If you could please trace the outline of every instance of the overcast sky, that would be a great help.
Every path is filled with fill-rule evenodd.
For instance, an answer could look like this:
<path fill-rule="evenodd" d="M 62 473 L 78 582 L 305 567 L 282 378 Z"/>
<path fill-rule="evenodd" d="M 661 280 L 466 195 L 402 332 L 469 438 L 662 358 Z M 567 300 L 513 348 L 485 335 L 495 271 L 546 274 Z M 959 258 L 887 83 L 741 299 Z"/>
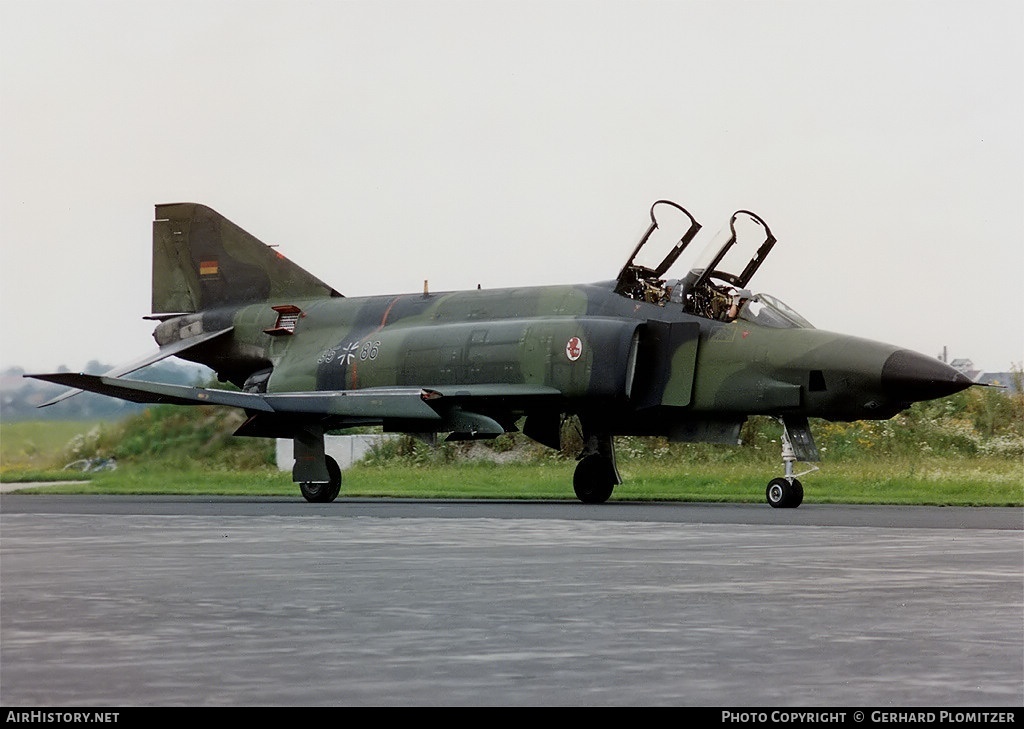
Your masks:
<path fill-rule="evenodd" d="M 666 197 L 684 205 L 712 235 L 740 207 L 760 214 L 780 241 L 751 284 L 788 302 L 818 327 L 881 340 L 934 356 L 944 348 L 992 372 L 1024 361 L 1024 4 L 1016 0 L 899 0 L 455 1 L 0 0 L 0 364 L 38 372 L 100 360 L 114 365 L 154 350 L 150 312 L 151 221 L 156 203 L 194 201 L 214 208 L 348 296 L 417 292 L 428 278 L 431 290 L 586 282 L 613 279 L 647 225 L 650 203 Z"/>

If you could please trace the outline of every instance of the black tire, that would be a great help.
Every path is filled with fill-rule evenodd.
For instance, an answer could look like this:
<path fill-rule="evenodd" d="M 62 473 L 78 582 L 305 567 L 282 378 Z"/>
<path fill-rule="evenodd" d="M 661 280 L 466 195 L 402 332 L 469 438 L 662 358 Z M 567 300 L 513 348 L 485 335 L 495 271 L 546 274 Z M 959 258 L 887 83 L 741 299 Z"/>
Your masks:
<path fill-rule="evenodd" d="M 792 491 L 791 502 L 788 508 L 795 508 L 799 507 L 803 500 L 804 492 L 801 482 L 794 478 L 792 482 Z"/>
<path fill-rule="evenodd" d="M 766 489 L 766 499 L 769 505 L 775 508 L 796 508 L 803 502 L 803 491 L 802 484 L 796 479 L 790 480 L 780 477 L 769 482 Z"/>
<path fill-rule="evenodd" d="M 310 503 L 328 503 L 334 501 L 340 493 L 342 478 L 340 468 L 335 459 L 327 455 L 326 464 L 330 480 L 326 482 L 300 482 L 299 486 L 303 497 Z"/>
<path fill-rule="evenodd" d="M 582 503 L 591 504 L 598 504 L 606 502 L 610 497 L 616 484 L 616 478 L 614 468 L 608 459 L 598 454 L 593 454 L 586 457 L 579 462 L 574 472 L 573 485 L 577 497 Z"/>

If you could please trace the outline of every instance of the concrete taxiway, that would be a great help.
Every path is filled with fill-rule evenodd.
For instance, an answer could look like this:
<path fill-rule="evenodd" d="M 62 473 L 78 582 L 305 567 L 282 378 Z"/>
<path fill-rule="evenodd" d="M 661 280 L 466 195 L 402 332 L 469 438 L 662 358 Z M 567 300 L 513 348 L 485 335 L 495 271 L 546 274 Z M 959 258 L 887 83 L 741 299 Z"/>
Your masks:
<path fill-rule="evenodd" d="M 659 504 L 345 500 L 319 506 L 291 499 L 66 496 L 11 493 L 0 496 L 0 702 L 5 706 L 398 706 L 1019 707 L 1024 703 L 1024 524 L 1021 509 L 804 505 L 795 510 L 774 510 L 764 505 Z"/>

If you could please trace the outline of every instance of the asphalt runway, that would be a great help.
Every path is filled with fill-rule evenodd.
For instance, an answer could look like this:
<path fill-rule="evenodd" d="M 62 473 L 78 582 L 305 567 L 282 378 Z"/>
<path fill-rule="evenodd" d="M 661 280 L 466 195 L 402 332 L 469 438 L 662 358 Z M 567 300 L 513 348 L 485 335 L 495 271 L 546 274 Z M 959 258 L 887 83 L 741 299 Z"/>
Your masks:
<path fill-rule="evenodd" d="M 804 505 L 795 510 L 774 510 L 765 505 L 473 502 L 342 499 L 322 506 L 291 499 L 66 496 L 7 493 L 0 496 L 0 704 L 8 707 L 265 706 L 639 706 L 760 707 L 1021 707 L 1024 703 L 1024 524 L 1021 509 Z"/>

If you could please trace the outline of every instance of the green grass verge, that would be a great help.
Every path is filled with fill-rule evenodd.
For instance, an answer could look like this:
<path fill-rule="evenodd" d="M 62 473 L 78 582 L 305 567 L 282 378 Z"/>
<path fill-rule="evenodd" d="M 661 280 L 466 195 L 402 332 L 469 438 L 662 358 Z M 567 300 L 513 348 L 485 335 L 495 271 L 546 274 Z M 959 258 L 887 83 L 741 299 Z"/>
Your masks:
<path fill-rule="evenodd" d="M 933 459 L 924 464 L 863 462 L 827 464 L 818 472 L 802 477 L 806 503 L 899 504 L 1024 507 L 1024 464 L 988 459 Z M 453 498 L 536 500 L 575 500 L 572 485 L 573 462 L 554 460 L 548 463 L 506 464 L 475 462 L 434 465 L 358 465 L 344 472 L 341 497 Z M 763 503 L 765 485 L 777 469 L 758 463 L 671 463 L 630 460 L 619 463 L 624 483 L 616 488 L 612 501 L 669 501 Z M 277 496 L 301 498 L 289 474 L 270 469 L 245 471 L 184 469 L 167 466 L 145 467 L 131 464 L 114 471 L 90 475 L 88 481 L 36 489 L 45 493 Z"/>
<path fill-rule="evenodd" d="M 267 439 L 229 437 L 245 416 L 225 408 L 160 406 L 118 423 L 54 422 L 0 423 L 0 482 L 87 480 L 44 489 L 46 493 L 89 493 L 276 496 L 301 498 L 289 475 L 274 468 L 274 443 Z M 1024 506 L 1024 400 L 1007 398 L 995 392 L 970 393 L 918 406 L 889 422 L 816 423 L 823 458 L 820 472 L 802 477 L 806 503 L 918 504 Z M 572 487 L 573 461 L 511 433 L 488 444 L 449 444 L 432 449 L 412 439 L 390 441 L 369 460 L 345 472 L 341 496 L 366 497 L 537 499 L 575 499 Z M 615 489 L 612 499 L 636 501 L 763 502 L 766 482 L 781 473 L 778 424 L 762 418 L 746 423 L 742 447 L 668 443 L 665 439 L 616 438 L 616 450 L 624 483 Z M 117 471 L 85 475 L 62 467 L 75 459 L 112 456 L 118 459 Z M 563 453 L 579 452 L 579 442 Z M 475 460 L 482 456 L 510 461 Z"/>

